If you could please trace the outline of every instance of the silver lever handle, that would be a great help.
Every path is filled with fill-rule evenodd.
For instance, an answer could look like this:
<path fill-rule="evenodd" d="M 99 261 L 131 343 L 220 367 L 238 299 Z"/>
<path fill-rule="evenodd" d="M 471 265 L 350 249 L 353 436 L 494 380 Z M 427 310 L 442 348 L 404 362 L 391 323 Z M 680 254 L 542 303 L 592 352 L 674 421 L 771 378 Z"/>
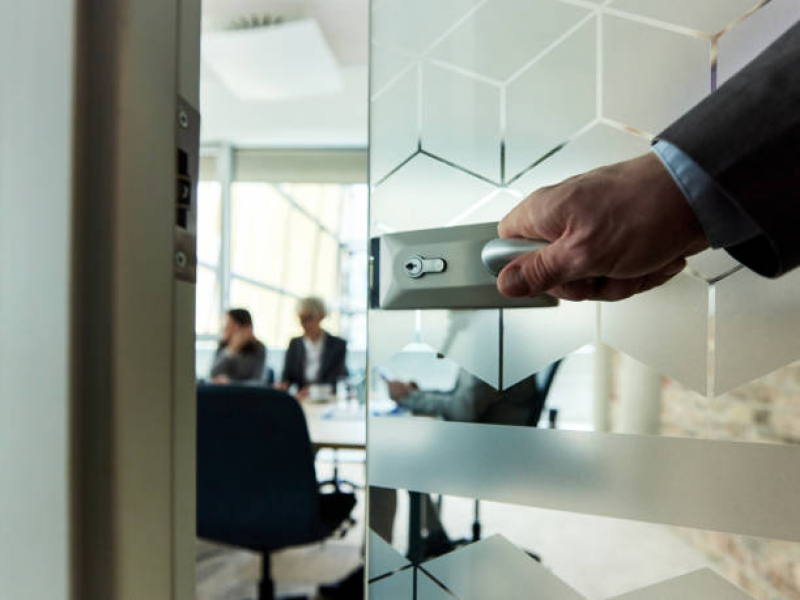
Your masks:
<path fill-rule="evenodd" d="M 518 257 L 533 251 L 539 250 L 549 244 L 545 241 L 515 238 L 510 238 L 506 239 L 498 238 L 490 241 L 485 244 L 481 253 L 481 257 L 484 264 L 494 276 L 498 276 L 502 269 L 512 261 Z"/>

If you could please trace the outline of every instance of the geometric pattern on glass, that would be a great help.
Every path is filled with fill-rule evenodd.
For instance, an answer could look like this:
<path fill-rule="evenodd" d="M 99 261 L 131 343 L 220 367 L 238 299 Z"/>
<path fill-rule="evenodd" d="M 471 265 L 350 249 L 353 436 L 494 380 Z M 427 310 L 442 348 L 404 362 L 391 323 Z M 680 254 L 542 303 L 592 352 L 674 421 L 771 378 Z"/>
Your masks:
<path fill-rule="evenodd" d="M 378 44 L 372 44 L 370 58 L 370 74 L 372 90 L 371 95 L 378 93 L 395 77 L 399 75 L 403 70 L 409 67 L 414 60 L 414 58 L 402 52 L 382 46 Z"/>
<path fill-rule="evenodd" d="M 389 577 L 383 578 L 369 584 L 369 600 L 413 600 L 414 592 L 414 576 L 411 568 L 400 572 Z"/>
<path fill-rule="evenodd" d="M 747 594 L 710 569 L 704 568 L 642 589 L 614 597 L 613 600 L 752 600 L 751 596 Z"/>
<path fill-rule="evenodd" d="M 368 577 L 370 580 L 396 571 L 409 565 L 409 561 L 390 545 L 381 537 L 372 531 L 369 531 L 369 573 Z"/>
<path fill-rule="evenodd" d="M 800 269 L 774 280 L 764 278 L 746 269 L 742 269 L 718 282 L 715 289 L 715 394 L 718 395 L 800 359 Z"/>
<path fill-rule="evenodd" d="M 606 14 L 603 21 L 603 116 L 656 135 L 710 92 L 710 42 L 706 40 Z"/>
<path fill-rule="evenodd" d="M 415 331 L 415 311 L 391 311 L 371 310 L 369 314 L 368 343 L 370 363 L 374 366 L 385 366 L 390 359 L 408 345 L 414 341 Z"/>
<path fill-rule="evenodd" d="M 464 75 L 443 67 L 426 62 L 423 67 L 422 104 L 422 149 L 496 182 L 500 182 L 500 89 L 496 86 Z"/>
<path fill-rule="evenodd" d="M 381 92 L 371 103 L 370 121 L 372 130 L 369 156 L 372 181 L 379 181 L 415 152 L 419 144 L 418 117 L 418 75 L 416 69 L 409 69 Z"/>
<path fill-rule="evenodd" d="M 420 570 L 417 575 L 416 600 L 452 600 L 455 596 L 446 591 L 426 574 Z"/>
<path fill-rule="evenodd" d="M 661 0 L 613 0 L 609 6 L 613 9 L 617 9 L 678 26 L 709 34 L 714 34 L 722 30 L 757 4 L 759 0 L 671 0 L 667 1 Z"/>
<path fill-rule="evenodd" d="M 470 210 L 449 223 L 453 225 L 460 225 L 493 222 L 499 221 L 519 203 L 523 198 L 522 194 L 513 193 L 505 189 L 498 189 L 496 192 L 486 198 L 478 204 L 470 208 Z"/>
<path fill-rule="evenodd" d="M 523 551 L 500 535 L 494 535 L 423 564 L 422 567 L 462 600 L 482 600 L 492 598 L 508 600 L 528 600 L 533 597 L 551 600 L 583 600 L 583 597 Z"/>
<path fill-rule="evenodd" d="M 429 0 L 384 0 L 373 9 L 371 38 L 376 42 L 389 47 L 396 48 L 417 56 L 422 53 L 470 10 L 474 6 L 481 0 L 437 0 L 433 3 Z"/>
<path fill-rule="evenodd" d="M 390 176 L 372 192 L 372 222 L 397 231 L 439 227 L 460 214 L 495 190 L 491 184 L 447 165 L 429 156 L 418 154 L 401 169 Z"/>
<path fill-rule="evenodd" d="M 800 0 L 772 0 L 731 30 L 723 34 L 719 39 L 718 54 L 717 81 L 720 85 L 747 64 L 791 26 L 800 19 Z"/>
<path fill-rule="evenodd" d="M 564 3 L 551 1 L 489 0 L 467 18 L 441 41 L 431 52 L 432 58 L 503 83 L 589 14 L 589 10 Z M 437 3 L 425 3 L 428 7 Z"/>
<path fill-rule="evenodd" d="M 556 184 L 568 178 L 592 169 L 633 158 L 647 152 L 651 146 L 649 140 L 637 135 L 603 123 L 596 123 L 586 130 L 557 152 L 510 184 L 511 188 L 526 196 L 540 187 Z"/>
<path fill-rule="evenodd" d="M 456 363 L 461 367 L 495 388 L 499 386 L 499 347 L 500 341 L 499 310 L 424 310 L 422 314 L 422 338 L 425 343 Z"/>
<path fill-rule="evenodd" d="M 601 303 L 601 337 L 604 342 L 640 361 L 662 374 L 674 379 L 696 392 L 705 395 L 707 390 L 708 306 L 708 286 L 705 282 L 682 272 L 664 285 L 649 291 L 618 302 Z"/>
<path fill-rule="evenodd" d="M 596 117 L 596 19 L 590 19 L 545 55 L 531 65 L 507 86 L 506 174 L 511 178 L 565 141 Z"/>
<path fill-rule="evenodd" d="M 585 345 L 596 340 L 596 306 L 594 302 L 576 302 L 562 301 L 558 307 L 530 309 L 505 309 L 503 315 L 503 387 L 507 388 Z"/>

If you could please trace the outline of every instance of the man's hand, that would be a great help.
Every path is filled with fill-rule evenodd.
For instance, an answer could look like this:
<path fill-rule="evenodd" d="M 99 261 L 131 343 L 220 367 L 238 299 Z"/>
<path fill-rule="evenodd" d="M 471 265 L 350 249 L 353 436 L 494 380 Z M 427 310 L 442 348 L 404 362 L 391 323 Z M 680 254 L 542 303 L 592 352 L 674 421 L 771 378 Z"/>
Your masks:
<path fill-rule="evenodd" d="M 663 284 L 685 268 L 685 258 L 708 247 L 702 228 L 681 192 L 655 154 L 649 153 L 640 157 L 573 177 L 557 185 L 538 189 L 518 205 L 499 223 L 498 232 L 501 237 L 539 239 L 552 242 L 547 248 L 519 257 L 504 268 L 498 279 L 498 288 L 504 295 L 512 297 L 529 296 L 545 293 L 568 300 L 619 300 Z"/>
<path fill-rule="evenodd" d="M 400 402 L 409 396 L 410 393 L 419 389 L 416 383 L 413 382 L 407 383 L 395 380 L 393 381 L 387 381 L 388 392 L 391 399 L 396 402 Z"/>

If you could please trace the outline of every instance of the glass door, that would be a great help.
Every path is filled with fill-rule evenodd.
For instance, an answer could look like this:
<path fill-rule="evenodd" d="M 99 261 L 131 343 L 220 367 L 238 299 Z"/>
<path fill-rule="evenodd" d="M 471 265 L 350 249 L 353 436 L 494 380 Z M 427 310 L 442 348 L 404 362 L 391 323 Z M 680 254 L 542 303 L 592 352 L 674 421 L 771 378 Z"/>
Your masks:
<path fill-rule="evenodd" d="M 367 572 L 371 599 L 760 598 L 800 598 L 800 446 L 800 272 L 770 281 L 753 274 L 720 250 L 692 256 L 685 271 L 660 288 L 618 303 L 561 302 L 556 306 L 448 310 L 444 308 L 373 309 L 369 314 L 370 416 L 368 430 L 369 535 Z M 498 221 L 530 192 L 584 171 L 646 153 L 659 132 L 730 77 L 800 17 L 800 1 L 731 0 L 662 2 L 645 0 L 372 0 L 370 159 L 370 232 L 374 240 L 394 233 Z"/>

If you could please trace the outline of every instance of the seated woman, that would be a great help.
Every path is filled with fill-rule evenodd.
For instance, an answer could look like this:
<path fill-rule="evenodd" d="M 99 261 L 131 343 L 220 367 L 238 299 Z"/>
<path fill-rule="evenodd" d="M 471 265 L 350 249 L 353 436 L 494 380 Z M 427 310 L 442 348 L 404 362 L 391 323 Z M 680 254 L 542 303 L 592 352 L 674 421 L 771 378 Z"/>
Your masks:
<path fill-rule="evenodd" d="M 224 329 L 210 374 L 213 384 L 225 384 L 233 382 L 260 382 L 263 377 L 266 360 L 266 348 L 254 335 L 251 314 L 246 309 L 229 309 L 226 314 L 226 321 Z"/>
<path fill-rule="evenodd" d="M 346 354 L 346 341 L 328 333 L 321 327 L 321 323 L 326 316 L 326 308 L 323 301 L 316 297 L 309 297 L 298 301 L 297 314 L 305 335 L 291 339 L 286 353 L 282 380 L 275 386 L 284 390 L 293 385 L 297 385 L 299 398 L 307 395 L 309 384 L 328 384 L 335 385 L 340 378 L 348 376 L 345 364 Z"/>

